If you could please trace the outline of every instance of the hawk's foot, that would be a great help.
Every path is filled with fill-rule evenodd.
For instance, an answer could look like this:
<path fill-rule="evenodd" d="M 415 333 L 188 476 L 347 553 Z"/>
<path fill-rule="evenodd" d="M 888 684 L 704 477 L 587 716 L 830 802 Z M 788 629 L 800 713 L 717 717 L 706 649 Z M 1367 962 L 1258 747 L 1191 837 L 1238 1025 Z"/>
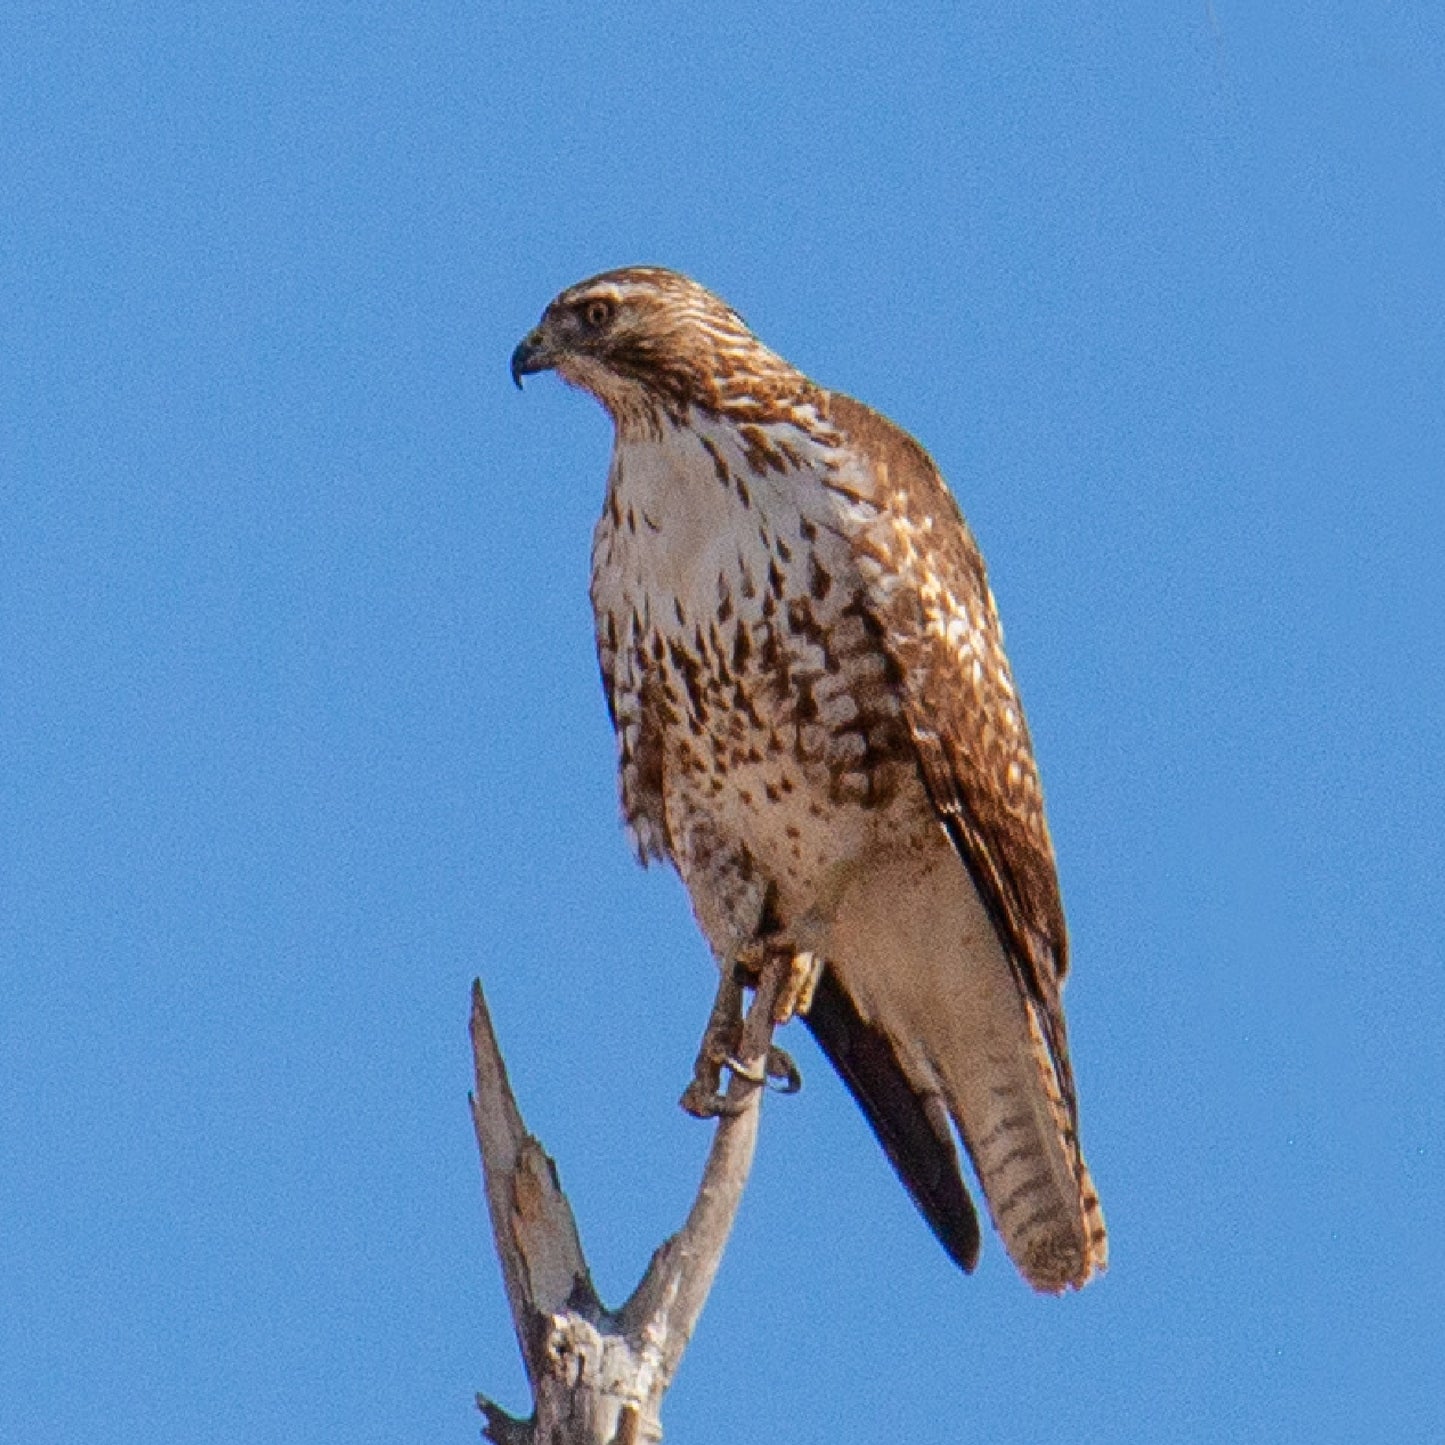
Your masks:
<path fill-rule="evenodd" d="M 722 1070 L 739 1047 L 743 1020 L 742 1009 L 743 984 L 732 968 L 723 968 L 720 974 L 717 992 L 694 1065 L 693 1077 L 682 1094 L 680 1103 L 685 1111 L 697 1118 L 710 1118 L 736 1111 L 722 1093 Z"/>
<path fill-rule="evenodd" d="M 678 1102 L 683 1110 L 693 1117 L 702 1120 L 730 1116 L 741 1112 L 743 1105 L 741 1100 L 730 1100 L 715 1084 L 711 1085 L 705 1080 L 696 1077 L 686 1086 Z"/>
<path fill-rule="evenodd" d="M 679 1102 L 684 1111 L 696 1118 L 706 1119 L 735 1114 L 743 1108 L 742 1101 L 729 1099 L 722 1089 L 721 1074 L 722 1068 L 756 1086 L 770 1085 L 780 1094 L 798 1093 L 802 1086 L 801 1072 L 789 1054 L 776 1045 L 769 1047 L 764 1066 L 761 1070 L 749 1069 L 730 1052 L 721 1058 L 699 1056 L 694 1076 L 682 1093 Z"/>
<path fill-rule="evenodd" d="M 787 1051 L 775 1045 L 770 1044 L 763 1069 L 750 1069 L 732 1055 L 722 1061 L 731 1073 L 755 1085 L 775 1084 L 777 1092 L 784 1094 L 797 1093 L 802 1085 L 801 1072 Z"/>
<path fill-rule="evenodd" d="M 721 972 L 717 993 L 695 1062 L 693 1076 L 679 1100 L 682 1109 L 697 1118 L 712 1118 L 737 1113 L 742 1102 L 728 1099 L 723 1091 L 722 1074 L 723 1069 L 757 1086 L 772 1085 L 782 1094 L 797 1093 L 801 1087 L 801 1074 L 790 1055 L 778 1046 L 770 1045 L 761 1070 L 748 1069 L 737 1056 L 741 1043 L 743 1023 L 742 1008 L 743 983 L 738 968 L 724 968 Z M 793 988 L 793 976 L 799 972 L 795 963 L 784 988 Z M 811 1001 L 811 985 L 807 991 L 807 1001 Z"/>
<path fill-rule="evenodd" d="M 773 1021 L 779 1027 L 797 1016 L 805 1016 L 810 1008 L 824 968 L 824 962 L 821 956 L 811 951 L 799 951 L 792 956 L 787 973 L 773 1006 Z"/>

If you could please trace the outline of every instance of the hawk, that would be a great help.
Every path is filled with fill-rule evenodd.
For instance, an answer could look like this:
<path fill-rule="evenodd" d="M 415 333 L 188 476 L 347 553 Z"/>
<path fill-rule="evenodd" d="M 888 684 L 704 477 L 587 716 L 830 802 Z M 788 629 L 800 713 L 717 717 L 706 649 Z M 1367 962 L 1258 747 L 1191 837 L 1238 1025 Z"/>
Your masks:
<path fill-rule="evenodd" d="M 1081 1149 L 1061 993 L 1068 960 L 1065 922 L 1035 760 L 982 557 L 931 457 L 911 436 L 860 402 L 817 385 L 761 343 L 733 309 L 693 280 L 665 268 L 633 267 L 603 273 L 559 293 L 510 358 L 513 380 L 550 368 L 603 403 L 616 428 L 605 503 L 593 540 L 591 588 L 599 663 L 618 746 L 622 813 L 640 859 L 672 862 L 726 979 L 780 956 L 792 961 L 785 1014 L 799 1013 L 857 1101 L 901 1179 L 947 1252 L 966 1272 L 976 1265 L 981 1237 L 952 1133 L 961 1137 L 1006 1250 L 1031 1286 L 1052 1293 L 1081 1286 L 1107 1263 L 1106 1228 Z"/>

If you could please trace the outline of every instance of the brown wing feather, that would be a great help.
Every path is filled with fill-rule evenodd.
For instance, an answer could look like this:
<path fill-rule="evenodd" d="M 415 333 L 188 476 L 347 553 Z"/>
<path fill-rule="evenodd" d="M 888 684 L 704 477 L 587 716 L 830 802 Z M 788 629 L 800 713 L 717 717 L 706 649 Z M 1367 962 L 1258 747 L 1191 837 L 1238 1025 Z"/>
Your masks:
<path fill-rule="evenodd" d="M 860 551 L 890 584 L 872 588 L 871 608 L 902 680 L 906 715 L 930 797 L 963 862 L 968 866 L 1026 995 L 1033 1002 L 1071 1121 L 1076 1118 L 1076 1100 L 1059 989 L 1067 967 L 1067 932 L 1032 744 L 1002 642 L 1002 633 L 981 555 L 954 499 L 924 448 L 887 419 L 846 395 L 829 394 L 829 419 L 873 470 L 871 492 L 878 514 L 859 540 Z"/>

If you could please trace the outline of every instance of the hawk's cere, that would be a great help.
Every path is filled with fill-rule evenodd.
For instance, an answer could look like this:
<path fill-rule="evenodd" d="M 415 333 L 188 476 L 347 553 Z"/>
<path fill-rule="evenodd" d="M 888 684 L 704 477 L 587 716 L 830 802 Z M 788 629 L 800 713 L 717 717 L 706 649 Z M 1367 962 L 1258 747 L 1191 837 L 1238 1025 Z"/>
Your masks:
<path fill-rule="evenodd" d="M 1104 1220 L 1078 1141 L 1076 1100 L 1060 994 L 1067 965 L 1066 930 L 1035 761 L 981 556 L 953 498 L 926 452 L 907 434 L 857 401 L 818 386 L 761 344 L 732 309 L 698 284 L 668 269 L 636 267 L 606 272 L 560 293 L 512 356 L 513 378 L 548 368 L 599 398 L 616 425 L 605 507 L 594 537 L 591 591 L 602 675 L 618 740 L 622 809 L 640 858 L 671 860 L 725 974 L 781 953 L 803 966 L 797 1009 L 863 1109 L 895 1168 L 949 1254 L 966 1270 L 976 1264 L 980 1235 L 949 1125 L 952 1120 L 971 1158 L 997 1228 L 1020 1271 L 1040 1291 L 1079 1287 L 1107 1262 Z"/>

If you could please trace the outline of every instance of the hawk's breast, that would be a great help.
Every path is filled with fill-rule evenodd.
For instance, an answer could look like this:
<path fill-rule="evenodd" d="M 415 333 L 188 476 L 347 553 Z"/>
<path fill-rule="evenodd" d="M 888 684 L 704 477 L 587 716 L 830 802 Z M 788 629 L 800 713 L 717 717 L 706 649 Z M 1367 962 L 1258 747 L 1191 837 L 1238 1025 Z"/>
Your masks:
<path fill-rule="evenodd" d="M 643 854 L 669 854 L 678 865 L 714 947 L 724 952 L 753 930 L 768 888 L 783 920 L 807 912 L 833 872 L 866 851 L 877 829 L 936 827 L 917 773 L 895 676 L 869 612 L 845 518 L 827 481 L 837 458 L 827 445 L 796 427 L 744 429 L 700 420 L 690 428 L 663 427 L 660 438 L 617 443 L 606 505 L 595 539 L 592 593 L 597 615 L 599 652 L 618 734 L 623 809 Z"/>

